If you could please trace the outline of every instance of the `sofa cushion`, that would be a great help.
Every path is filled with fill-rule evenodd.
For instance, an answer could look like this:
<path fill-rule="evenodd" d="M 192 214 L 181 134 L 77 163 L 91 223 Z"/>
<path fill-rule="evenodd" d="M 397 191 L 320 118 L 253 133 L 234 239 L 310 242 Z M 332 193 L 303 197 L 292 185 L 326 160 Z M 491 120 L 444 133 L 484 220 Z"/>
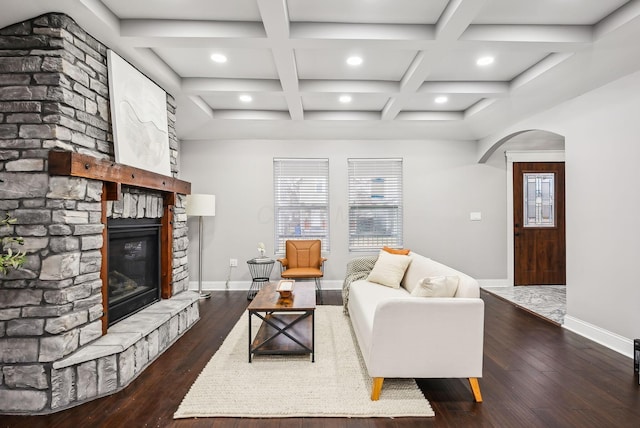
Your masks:
<path fill-rule="evenodd" d="M 441 276 L 458 276 L 459 280 L 458 286 L 455 297 L 472 298 L 479 298 L 479 283 L 473 278 L 457 270 L 431 259 L 412 252 L 407 256 L 413 259 L 407 270 L 401 284 L 410 294 L 417 285 L 421 279 L 426 277 Z"/>
<path fill-rule="evenodd" d="M 411 293 L 412 296 L 419 297 L 454 297 L 458 286 L 459 278 L 456 276 L 438 276 L 434 277 L 426 277 L 420 280 Z"/>
<path fill-rule="evenodd" d="M 433 264 L 431 259 L 415 253 L 411 253 L 408 257 L 412 258 L 411 266 L 408 268 L 401 284 L 410 294 L 413 290 L 418 284 L 418 283 L 422 278 L 430 276 L 437 276 L 442 274 L 435 273 L 432 268 Z"/>
<path fill-rule="evenodd" d="M 378 258 L 372 270 L 367 278 L 368 281 L 394 288 L 398 288 L 407 268 L 411 262 L 411 258 L 406 255 L 401 255 L 391 254 L 385 251 L 380 251 Z"/>

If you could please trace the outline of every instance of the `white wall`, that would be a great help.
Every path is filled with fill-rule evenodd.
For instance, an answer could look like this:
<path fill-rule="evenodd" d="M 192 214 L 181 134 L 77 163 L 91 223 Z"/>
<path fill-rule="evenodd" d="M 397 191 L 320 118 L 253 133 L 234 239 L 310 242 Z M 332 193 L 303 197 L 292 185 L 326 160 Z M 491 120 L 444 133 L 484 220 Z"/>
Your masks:
<path fill-rule="evenodd" d="M 216 217 L 205 219 L 203 282 L 225 281 L 229 274 L 229 258 L 239 258 L 239 266 L 231 271 L 231 282 L 250 280 L 245 261 L 257 255 L 257 242 L 265 242 L 269 251 L 273 251 L 273 179 L 272 162 L 274 157 L 322 157 L 330 160 L 330 231 L 331 247 L 325 272 L 325 282 L 341 284 L 348 260 L 362 253 L 349 253 L 347 249 L 347 157 L 400 157 L 404 159 L 405 247 L 455 267 L 479 279 L 502 279 L 506 277 L 505 258 L 505 169 L 475 163 L 476 143 L 463 141 L 308 141 L 182 141 L 181 146 L 181 178 L 191 182 L 193 193 L 215 193 L 217 202 Z M 189 256 L 193 281 L 197 280 L 197 221 L 189 219 L 191 243 Z M 482 222 L 469 222 L 470 211 L 482 211 Z M 277 278 L 277 263 L 271 278 Z"/>
<path fill-rule="evenodd" d="M 640 181 L 640 73 L 635 73 L 549 110 L 481 142 L 485 148 L 504 136 L 523 129 L 542 129 L 565 135 L 567 242 L 567 316 L 565 326 L 631 356 L 631 339 L 640 337 L 640 280 L 638 274 L 640 259 L 640 191 L 637 186 Z"/>

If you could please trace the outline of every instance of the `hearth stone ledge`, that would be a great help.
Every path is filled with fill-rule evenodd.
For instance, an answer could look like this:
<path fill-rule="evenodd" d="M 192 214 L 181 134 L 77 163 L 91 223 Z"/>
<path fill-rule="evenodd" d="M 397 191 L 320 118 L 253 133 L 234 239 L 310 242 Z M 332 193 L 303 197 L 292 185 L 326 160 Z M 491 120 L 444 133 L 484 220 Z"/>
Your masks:
<path fill-rule="evenodd" d="M 73 407 L 98 398 L 116 393 L 125 388 L 167 349 L 171 346 L 199 320 L 198 293 L 193 291 L 185 291 L 174 296 L 170 299 L 162 300 L 119 322 L 108 329 L 107 334 L 67 357 L 53 363 L 52 370 L 52 397 L 51 408 L 30 414 L 47 414 Z"/>

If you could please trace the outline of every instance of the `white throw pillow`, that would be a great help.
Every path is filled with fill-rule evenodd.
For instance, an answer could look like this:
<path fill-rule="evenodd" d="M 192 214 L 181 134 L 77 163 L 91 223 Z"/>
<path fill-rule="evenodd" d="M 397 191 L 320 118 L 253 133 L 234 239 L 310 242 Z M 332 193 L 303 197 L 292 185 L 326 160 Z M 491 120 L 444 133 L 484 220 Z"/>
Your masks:
<path fill-rule="evenodd" d="M 454 297 L 458 287 L 459 279 L 457 276 L 438 276 L 434 277 L 426 277 L 420 280 L 411 293 L 412 296 L 421 297 Z"/>
<path fill-rule="evenodd" d="M 411 261 L 411 256 L 391 254 L 385 251 L 381 251 L 376 262 L 367 279 L 368 281 L 395 288 L 399 288 L 400 284 L 405 272 Z"/>

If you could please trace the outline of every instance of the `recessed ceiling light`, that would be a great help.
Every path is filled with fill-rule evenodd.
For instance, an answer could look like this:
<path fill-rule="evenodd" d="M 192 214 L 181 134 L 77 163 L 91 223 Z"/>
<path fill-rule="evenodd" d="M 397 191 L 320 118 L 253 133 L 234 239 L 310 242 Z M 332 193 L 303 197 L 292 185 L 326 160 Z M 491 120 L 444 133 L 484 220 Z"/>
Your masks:
<path fill-rule="evenodd" d="M 448 97 L 444 96 L 439 96 L 434 99 L 435 103 L 442 104 L 447 102 L 448 101 Z"/>
<path fill-rule="evenodd" d="M 240 101 L 247 103 L 252 101 L 252 96 L 245 94 L 239 96 Z"/>
<path fill-rule="evenodd" d="M 362 57 L 358 56 L 351 56 L 346 60 L 347 64 L 351 65 L 352 66 L 356 66 L 361 65 L 363 61 Z"/>
<path fill-rule="evenodd" d="M 352 101 L 352 97 L 349 95 L 342 95 L 339 97 L 339 101 L 342 103 L 348 103 Z"/>
<path fill-rule="evenodd" d="M 224 55 L 219 53 L 215 53 L 210 56 L 211 60 L 217 63 L 224 63 L 227 61 L 227 57 Z"/>
<path fill-rule="evenodd" d="M 490 56 L 486 56 L 479 58 L 476 62 L 476 64 L 479 66 L 486 66 L 492 64 L 494 61 L 494 57 Z"/>

